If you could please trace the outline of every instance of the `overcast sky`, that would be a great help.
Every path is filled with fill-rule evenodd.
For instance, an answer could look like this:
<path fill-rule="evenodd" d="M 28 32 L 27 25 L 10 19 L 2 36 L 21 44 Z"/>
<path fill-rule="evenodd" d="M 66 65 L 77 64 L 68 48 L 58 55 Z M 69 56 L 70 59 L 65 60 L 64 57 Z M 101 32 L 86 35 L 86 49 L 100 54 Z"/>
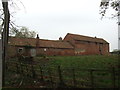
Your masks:
<path fill-rule="evenodd" d="M 25 8 L 21 5 L 19 3 L 20 8 L 15 15 L 15 21 L 17 25 L 21 26 L 25 26 L 32 30 L 36 31 L 41 39 L 45 39 L 56 40 L 60 37 L 64 38 L 67 33 L 79 34 L 82 35 L 94 37 L 102 38 L 109 42 L 110 44 L 110 51 L 111 51 L 118 48 L 118 39 L 117 41 L 118 33 L 117 20 L 105 18 L 101 20 L 101 16 L 99 13 L 99 9 L 100 11 L 99 5 L 101 0 L 28 0 L 19 0 L 24 4 Z"/>

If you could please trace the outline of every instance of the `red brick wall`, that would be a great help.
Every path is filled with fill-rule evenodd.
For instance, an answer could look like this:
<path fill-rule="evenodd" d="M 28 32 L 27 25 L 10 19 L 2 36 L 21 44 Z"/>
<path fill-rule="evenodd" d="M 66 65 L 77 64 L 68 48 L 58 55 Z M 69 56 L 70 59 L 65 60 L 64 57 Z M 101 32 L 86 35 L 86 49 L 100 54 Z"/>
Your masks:
<path fill-rule="evenodd" d="M 13 46 L 8 46 L 8 54 L 7 52 L 8 57 L 12 57 L 16 56 L 17 52 L 17 47 Z"/>
<path fill-rule="evenodd" d="M 18 50 L 20 48 L 22 48 L 23 49 L 21 54 L 26 56 L 30 56 L 30 48 L 21 47 L 17 46 L 13 46 L 9 45 L 8 48 L 8 57 L 15 57 L 19 55 Z"/>
<path fill-rule="evenodd" d="M 109 44 L 103 44 L 103 51 L 102 49 L 103 55 L 108 55 L 109 53 Z"/>
<path fill-rule="evenodd" d="M 65 41 L 69 42 L 72 46 L 75 46 L 75 39 L 74 41 L 72 37 L 68 35 L 68 36 L 64 38 L 64 42 Z"/>
<path fill-rule="evenodd" d="M 79 55 L 95 55 L 93 54 L 97 55 L 100 54 L 105 55 L 109 54 L 109 44 L 103 44 L 91 42 L 87 43 L 89 42 L 83 42 L 79 43 L 81 42 L 77 43 L 79 42 L 75 43 L 75 46 L 76 50 L 80 49 L 84 51 L 85 52 L 81 52 L 83 51 L 79 52 Z M 101 53 L 100 51 L 101 49 Z"/>
<path fill-rule="evenodd" d="M 64 49 L 50 48 L 36 48 L 36 54 L 39 55 L 46 55 L 50 56 L 59 55 L 66 56 L 64 55 L 69 56 L 74 55 L 74 49 Z M 9 46 L 9 50 L 8 55 L 10 57 L 14 57 L 18 55 L 18 50 L 19 48 L 23 48 L 23 52 L 22 55 L 29 56 L 30 56 L 30 48 L 21 47 Z M 43 50 L 46 49 L 46 51 Z"/>
<path fill-rule="evenodd" d="M 74 53 L 76 54 L 74 55 L 100 55 L 98 54 L 108 55 L 109 53 L 109 44 L 104 44 L 106 43 L 102 44 L 93 42 L 81 41 L 77 41 L 73 40 L 71 36 L 68 35 L 68 36 L 64 38 L 65 41 L 69 41 L 74 47 L 75 49 Z M 101 54 L 100 51 L 100 47 L 101 49 Z"/>
<path fill-rule="evenodd" d="M 78 41 L 80 42 L 77 41 L 75 44 L 75 52 L 78 52 L 75 54 L 80 55 L 86 55 L 99 54 L 99 48 L 98 44 L 94 43 L 82 42 Z"/>
<path fill-rule="evenodd" d="M 48 55 L 48 56 L 61 55 L 63 56 L 68 55 L 69 56 L 74 55 L 74 49 L 64 49 L 50 48 L 38 48 L 37 51 L 37 55 Z M 43 50 L 46 49 L 46 51 Z"/>

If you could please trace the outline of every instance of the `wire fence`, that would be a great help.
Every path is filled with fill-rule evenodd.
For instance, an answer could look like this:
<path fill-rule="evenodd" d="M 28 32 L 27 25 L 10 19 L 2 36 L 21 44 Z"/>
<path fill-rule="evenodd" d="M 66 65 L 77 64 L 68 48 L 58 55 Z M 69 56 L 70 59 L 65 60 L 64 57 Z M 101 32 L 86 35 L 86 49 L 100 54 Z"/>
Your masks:
<path fill-rule="evenodd" d="M 58 65 L 51 67 L 46 65 L 32 64 L 27 64 L 19 62 L 7 62 L 6 65 L 6 83 L 5 81 L 6 87 L 21 87 L 44 88 L 44 87 L 51 88 L 67 87 L 68 88 L 119 88 L 120 83 L 119 78 L 119 72 L 120 70 L 116 69 L 117 68 L 112 67 L 108 69 L 95 69 L 97 68 L 85 69 L 81 68 L 69 67 L 64 68 L 60 66 L 56 66 Z"/>

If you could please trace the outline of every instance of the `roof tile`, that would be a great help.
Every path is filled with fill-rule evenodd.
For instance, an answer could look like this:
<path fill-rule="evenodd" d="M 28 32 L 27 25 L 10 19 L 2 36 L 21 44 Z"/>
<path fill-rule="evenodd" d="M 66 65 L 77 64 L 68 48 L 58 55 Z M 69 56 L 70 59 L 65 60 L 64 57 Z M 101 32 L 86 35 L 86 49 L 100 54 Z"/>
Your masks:
<path fill-rule="evenodd" d="M 109 43 L 108 42 L 101 38 L 91 37 L 80 35 L 76 34 L 72 34 L 68 33 L 66 36 L 66 37 L 69 36 L 73 39 L 76 40 L 88 41 L 93 42 L 105 43 Z"/>
<path fill-rule="evenodd" d="M 39 46 L 37 47 L 41 47 L 52 48 L 74 48 L 67 42 L 63 41 L 51 40 L 46 40 L 40 39 L 38 40 L 39 42 Z M 9 45 L 22 46 L 29 46 L 36 47 L 36 45 L 37 39 L 35 38 L 20 38 L 14 37 L 10 37 L 9 39 L 9 43 L 8 41 Z"/>

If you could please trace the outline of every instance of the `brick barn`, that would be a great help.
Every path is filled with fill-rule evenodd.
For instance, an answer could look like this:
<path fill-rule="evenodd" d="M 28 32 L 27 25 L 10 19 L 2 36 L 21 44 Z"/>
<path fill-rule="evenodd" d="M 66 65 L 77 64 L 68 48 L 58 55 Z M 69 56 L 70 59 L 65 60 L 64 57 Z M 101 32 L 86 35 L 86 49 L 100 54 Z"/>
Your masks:
<path fill-rule="evenodd" d="M 45 55 L 54 56 L 58 55 L 62 56 L 66 56 L 81 55 L 105 55 L 109 54 L 109 43 L 103 39 L 94 37 L 82 36 L 83 35 L 72 34 L 68 33 L 62 41 L 62 39 L 60 36 L 59 40 L 50 40 L 40 39 L 38 35 L 37 34 L 37 38 L 21 38 L 13 37 L 9 37 L 9 40 L 8 45 L 9 43 L 8 51 L 8 55 L 9 57 L 13 57 L 21 54 L 27 56 Z"/>
<path fill-rule="evenodd" d="M 74 47 L 74 51 L 75 55 L 97 55 L 95 54 L 100 55 L 105 55 L 109 54 L 109 43 L 103 39 L 95 37 L 81 36 L 83 35 L 71 34 L 69 33 L 65 36 L 64 41 L 70 42 L 69 43 Z"/>

